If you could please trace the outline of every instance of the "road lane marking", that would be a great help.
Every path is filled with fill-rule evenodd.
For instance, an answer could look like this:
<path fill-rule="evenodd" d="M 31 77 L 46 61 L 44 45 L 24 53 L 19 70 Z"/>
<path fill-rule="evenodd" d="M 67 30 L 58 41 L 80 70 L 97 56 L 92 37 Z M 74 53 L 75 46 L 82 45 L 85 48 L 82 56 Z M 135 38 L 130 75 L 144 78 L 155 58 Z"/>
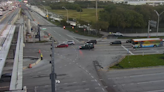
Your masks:
<path fill-rule="evenodd" d="M 164 89 L 160 90 L 159 90 L 147 91 L 145 92 L 164 92 Z"/>
<path fill-rule="evenodd" d="M 80 43 L 80 41 L 79 41 L 73 37 L 67 34 L 67 36 L 68 36 Z"/>
<path fill-rule="evenodd" d="M 76 83 L 78 82 L 74 82 L 72 83 Z"/>
<path fill-rule="evenodd" d="M 79 91 L 81 90 L 77 90 L 75 91 Z"/>
<path fill-rule="evenodd" d="M 94 78 L 92 75 L 90 76 L 93 78 Z"/>
<path fill-rule="evenodd" d="M 89 90 L 89 88 L 84 89 L 87 90 Z"/>
<path fill-rule="evenodd" d="M 148 74 L 136 75 L 128 76 L 116 77 L 112 78 L 108 78 L 109 80 L 112 79 L 121 79 L 127 78 L 131 77 L 129 78 L 136 77 L 141 77 L 145 76 L 158 75 L 164 74 L 164 73 L 155 73 L 153 74 Z"/>
<path fill-rule="evenodd" d="M 125 47 L 122 45 L 121 45 L 127 52 L 128 50 L 128 54 L 129 52 L 131 55 L 135 55 Z"/>
<path fill-rule="evenodd" d="M 101 89 L 105 92 L 104 88 Z"/>

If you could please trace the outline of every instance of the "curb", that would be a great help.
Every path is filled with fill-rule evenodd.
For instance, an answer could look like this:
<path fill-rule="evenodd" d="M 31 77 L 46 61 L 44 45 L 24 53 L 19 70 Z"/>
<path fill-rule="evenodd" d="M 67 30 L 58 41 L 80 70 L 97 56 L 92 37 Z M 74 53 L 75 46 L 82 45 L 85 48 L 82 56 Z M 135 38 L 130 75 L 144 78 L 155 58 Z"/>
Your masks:
<path fill-rule="evenodd" d="M 32 67 L 38 64 L 41 60 L 41 58 L 39 58 L 36 62 L 31 64 Z M 24 66 L 23 69 L 24 70 L 28 68 L 28 66 Z"/>
<path fill-rule="evenodd" d="M 109 71 L 110 67 L 122 61 L 127 55 L 123 56 L 118 60 L 119 61 L 112 63 L 111 66 L 110 64 L 108 69 Z"/>

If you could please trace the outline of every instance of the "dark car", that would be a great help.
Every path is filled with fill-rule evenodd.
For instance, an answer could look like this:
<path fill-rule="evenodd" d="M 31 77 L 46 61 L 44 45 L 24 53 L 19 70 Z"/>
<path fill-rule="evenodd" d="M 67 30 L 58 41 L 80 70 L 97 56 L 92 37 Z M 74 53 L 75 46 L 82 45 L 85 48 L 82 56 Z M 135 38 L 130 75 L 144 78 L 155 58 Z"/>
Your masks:
<path fill-rule="evenodd" d="M 4 75 L 3 73 L 1 77 L 4 78 L 11 77 L 13 75 L 10 73 L 5 73 Z"/>
<path fill-rule="evenodd" d="M 81 46 L 79 46 L 79 49 L 93 49 L 94 48 L 94 44 L 92 43 L 87 43 Z"/>
<path fill-rule="evenodd" d="M 114 44 L 122 44 L 121 41 L 115 41 L 110 43 L 111 45 Z"/>
<path fill-rule="evenodd" d="M 57 48 L 64 47 L 68 47 L 68 44 L 62 43 L 63 44 L 59 44 L 55 47 Z"/>
<path fill-rule="evenodd" d="M 132 43 L 132 39 L 129 39 L 125 42 L 128 43 Z"/>
<path fill-rule="evenodd" d="M 95 40 L 90 40 L 85 43 L 90 43 L 97 44 L 97 41 Z"/>

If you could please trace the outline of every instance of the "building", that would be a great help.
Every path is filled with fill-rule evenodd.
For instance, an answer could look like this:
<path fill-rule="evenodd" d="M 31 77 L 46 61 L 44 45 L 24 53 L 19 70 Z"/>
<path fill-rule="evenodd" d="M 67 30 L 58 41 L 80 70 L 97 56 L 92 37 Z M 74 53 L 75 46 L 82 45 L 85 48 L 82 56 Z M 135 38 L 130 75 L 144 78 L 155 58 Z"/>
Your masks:
<path fill-rule="evenodd" d="M 155 6 L 159 5 L 163 5 L 164 4 L 164 0 L 125 0 L 126 3 L 132 5 L 142 5 L 146 4 Z"/>

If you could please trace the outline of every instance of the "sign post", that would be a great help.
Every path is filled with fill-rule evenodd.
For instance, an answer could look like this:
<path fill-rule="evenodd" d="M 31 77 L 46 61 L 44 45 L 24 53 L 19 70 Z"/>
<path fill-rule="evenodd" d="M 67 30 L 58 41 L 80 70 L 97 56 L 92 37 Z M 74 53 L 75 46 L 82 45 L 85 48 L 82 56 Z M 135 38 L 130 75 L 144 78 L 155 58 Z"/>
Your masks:
<path fill-rule="evenodd" d="M 152 20 L 149 20 L 148 23 L 148 33 L 147 38 L 149 38 L 150 37 L 149 32 L 151 31 L 150 26 L 156 28 L 157 24 L 157 22 Z"/>

